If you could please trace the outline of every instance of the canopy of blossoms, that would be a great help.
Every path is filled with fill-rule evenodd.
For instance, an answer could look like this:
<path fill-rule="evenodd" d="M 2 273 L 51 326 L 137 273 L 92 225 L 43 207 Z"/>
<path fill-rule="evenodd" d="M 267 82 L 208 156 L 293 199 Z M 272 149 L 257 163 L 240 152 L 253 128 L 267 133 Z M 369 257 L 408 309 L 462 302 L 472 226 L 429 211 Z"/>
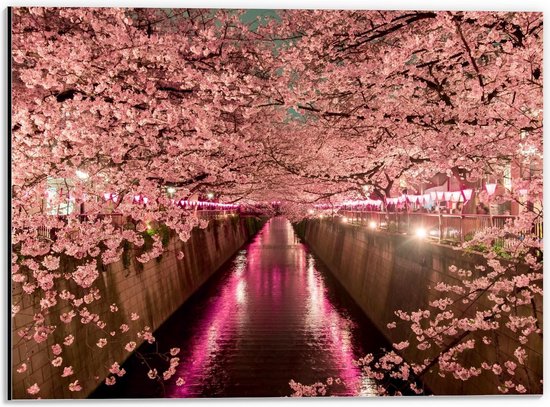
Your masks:
<path fill-rule="evenodd" d="M 185 242 L 195 226 L 207 226 L 197 210 L 198 202 L 214 202 L 226 209 L 262 202 L 280 201 L 280 207 L 293 221 L 305 217 L 312 206 L 366 198 L 365 190 L 376 200 L 399 196 L 401 185 L 418 185 L 441 173 L 456 179 L 465 187 L 478 180 L 501 180 L 505 167 L 532 168 L 542 157 L 542 13 L 517 12 L 347 11 L 278 10 L 275 16 L 252 23 L 238 10 L 169 9 L 15 8 L 12 15 L 12 273 L 14 287 L 41 300 L 32 325 L 20 337 L 41 343 L 56 329 L 46 323 L 49 309 L 65 301 L 76 315 L 82 307 L 71 290 L 59 294 L 55 287 L 61 278 L 98 300 L 102 295 L 93 288 L 100 268 L 120 260 L 124 244 L 143 246 L 143 233 L 151 223 L 166 225 Z M 525 210 L 503 230 L 489 230 L 475 237 L 471 245 L 487 243 L 506 233 L 526 236 L 510 255 L 529 266 L 527 277 L 517 280 L 502 278 L 508 268 L 494 260 L 491 281 L 501 279 L 496 302 L 521 287 L 534 297 L 541 264 L 532 253 L 543 248 L 540 239 L 525 233 L 542 221 L 542 172 L 534 170 L 529 179 L 515 178 L 513 188 L 504 188 L 500 199 L 517 201 Z M 154 245 L 139 260 L 145 262 L 159 256 L 164 249 L 161 239 L 154 236 Z M 122 228 L 116 217 L 131 221 L 136 228 Z M 473 281 L 466 290 L 479 290 L 482 283 Z M 521 392 L 523 383 L 506 388 Z M 27 393 L 40 395 L 36 386 Z"/>

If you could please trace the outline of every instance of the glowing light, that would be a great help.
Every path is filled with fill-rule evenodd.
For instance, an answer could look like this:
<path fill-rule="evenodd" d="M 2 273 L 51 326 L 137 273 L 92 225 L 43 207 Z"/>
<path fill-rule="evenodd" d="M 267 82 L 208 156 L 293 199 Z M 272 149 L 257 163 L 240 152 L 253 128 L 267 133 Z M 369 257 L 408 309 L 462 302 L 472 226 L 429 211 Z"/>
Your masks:
<path fill-rule="evenodd" d="M 214 198 L 214 194 L 211 192 L 210 191 L 207 195 L 207 197 L 209 200 Z"/>
<path fill-rule="evenodd" d="M 486 187 L 487 192 L 489 195 L 493 195 L 495 192 L 497 184 L 495 183 L 486 183 L 485 187 Z"/>
<path fill-rule="evenodd" d="M 342 220 L 343 223 L 347 223 L 348 222 L 348 218 L 347 217 L 343 217 Z"/>
<path fill-rule="evenodd" d="M 111 196 L 111 194 L 106 192 L 106 193 L 103 194 L 105 200 L 109 200 Z"/>
<path fill-rule="evenodd" d="M 369 226 L 369 228 L 374 229 L 378 228 L 377 227 L 377 223 L 374 221 L 370 221 Z"/>
<path fill-rule="evenodd" d="M 425 238 L 427 236 L 427 232 L 426 229 L 422 228 L 417 228 L 415 234 L 417 237 L 421 238 Z"/>
<path fill-rule="evenodd" d="M 169 187 L 168 186 L 167 191 L 170 194 L 174 194 L 176 192 L 176 188 L 174 187 Z"/>
<path fill-rule="evenodd" d="M 80 170 L 76 170 L 76 175 L 79 179 L 84 180 L 88 179 L 89 178 L 89 174 L 85 172 Z"/>
<path fill-rule="evenodd" d="M 312 215 L 313 213 L 314 215 L 314 210 L 313 209 L 309 209 L 308 212 L 308 214 Z"/>
<path fill-rule="evenodd" d="M 235 292 L 236 296 L 236 299 L 239 304 L 243 304 L 246 300 L 246 283 L 244 280 L 240 280 L 237 285 Z"/>

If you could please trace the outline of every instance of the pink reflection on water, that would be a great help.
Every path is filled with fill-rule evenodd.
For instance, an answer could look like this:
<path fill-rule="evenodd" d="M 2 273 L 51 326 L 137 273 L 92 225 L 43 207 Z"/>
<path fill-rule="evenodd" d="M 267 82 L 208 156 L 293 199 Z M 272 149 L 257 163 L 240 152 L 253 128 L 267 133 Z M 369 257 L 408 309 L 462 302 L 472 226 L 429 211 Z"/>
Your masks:
<path fill-rule="evenodd" d="M 195 397 L 204 394 L 203 390 L 214 375 L 228 377 L 226 381 L 232 381 L 231 372 L 238 371 L 241 376 L 232 379 L 238 381 L 249 380 L 267 383 L 271 376 L 283 375 L 283 386 L 291 379 L 307 384 L 324 380 L 330 376 L 339 377 L 345 382 L 344 388 L 332 394 L 347 395 L 361 395 L 374 394 L 374 384 L 362 377 L 360 369 L 354 365 L 354 360 L 363 355 L 355 354 L 352 342 L 353 324 L 332 303 L 322 276 L 315 266 L 315 259 L 297 239 L 289 221 L 282 218 L 272 218 L 264 227 L 249 246 L 236 257 L 231 272 L 219 293 L 208 305 L 196 334 L 189 344 L 189 356 L 182 359 L 175 377 L 183 377 L 186 382 L 182 387 L 171 385 L 166 387 L 167 397 Z M 278 366 L 285 357 L 269 359 L 282 346 L 288 348 L 288 354 L 296 355 L 293 365 L 294 370 Z M 247 367 L 233 365 L 244 359 L 255 372 L 249 377 L 245 375 Z M 232 354 L 224 359 L 220 356 L 223 352 Z M 280 341 L 273 341 L 274 337 L 281 337 Z M 286 395 L 292 394 L 289 386 Z M 250 347 L 241 347 L 244 342 Z"/>
<path fill-rule="evenodd" d="M 236 312 L 242 317 L 246 311 L 246 283 L 243 279 L 242 275 L 246 266 L 246 256 L 242 251 L 235 260 L 234 271 L 226 283 L 221 295 L 211 305 L 202 322 L 207 328 L 199 337 L 195 338 L 191 345 L 192 349 L 191 356 L 184 361 L 178 366 L 176 377 L 183 377 L 186 381 L 184 385 L 167 387 L 167 397 L 183 398 L 196 396 L 196 391 L 192 387 L 197 385 L 195 378 L 203 377 L 205 371 L 209 370 L 209 365 L 219 350 L 218 339 L 225 332 L 233 332 L 226 327 L 231 322 L 229 315 Z"/>

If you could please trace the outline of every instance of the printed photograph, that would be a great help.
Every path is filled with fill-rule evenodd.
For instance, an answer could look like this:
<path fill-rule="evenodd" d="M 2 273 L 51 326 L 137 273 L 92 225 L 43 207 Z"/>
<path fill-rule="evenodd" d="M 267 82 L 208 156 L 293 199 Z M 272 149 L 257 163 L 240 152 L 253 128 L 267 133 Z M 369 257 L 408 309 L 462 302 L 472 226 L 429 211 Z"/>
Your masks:
<path fill-rule="evenodd" d="M 103 399 L 353 397 L 521 395 L 543 395 L 543 11 L 382 10 L 166 8 L 151 1 L 151 8 L 15 7 L 7 8 L 8 70 L 8 268 L 8 399 Z"/>

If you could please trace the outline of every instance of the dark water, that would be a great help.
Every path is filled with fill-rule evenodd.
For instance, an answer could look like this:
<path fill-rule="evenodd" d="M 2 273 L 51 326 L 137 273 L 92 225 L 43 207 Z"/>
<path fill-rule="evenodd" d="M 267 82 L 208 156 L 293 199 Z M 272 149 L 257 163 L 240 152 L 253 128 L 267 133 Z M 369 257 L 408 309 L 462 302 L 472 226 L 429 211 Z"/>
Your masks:
<path fill-rule="evenodd" d="M 160 352 L 166 352 L 172 347 L 181 347 L 180 360 L 176 375 L 162 385 L 146 376 L 149 369 L 139 358 L 133 356 L 123 365 L 128 372 L 115 386 L 102 386 L 91 396 L 95 398 L 192 397 L 240 397 L 259 396 L 268 397 L 289 396 L 293 393 L 288 383 L 292 379 L 305 385 L 332 378 L 340 377 L 344 384 L 332 386 L 328 392 L 332 395 L 366 396 L 376 394 L 374 382 L 362 376 L 360 369 L 354 365 L 354 360 L 370 352 L 376 352 L 387 343 L 345 291 L 320 262 L 296 236 L 290 223 L 285 218 L 273 218 L 264 227 L 261 232 L 212 278 L 164 324 L 155 333 Z M 140 347 L 140 352 L 146 353 L 156 348 L 149 345 Z M 175 381 L 181 375 L 185 380 L 184 386 L 176 386 Z M 156 363 L 153 357 L 148 363 L 153 367 Z M 158 371 L 162 372 L 165 365 L 159 364 Z"/>

